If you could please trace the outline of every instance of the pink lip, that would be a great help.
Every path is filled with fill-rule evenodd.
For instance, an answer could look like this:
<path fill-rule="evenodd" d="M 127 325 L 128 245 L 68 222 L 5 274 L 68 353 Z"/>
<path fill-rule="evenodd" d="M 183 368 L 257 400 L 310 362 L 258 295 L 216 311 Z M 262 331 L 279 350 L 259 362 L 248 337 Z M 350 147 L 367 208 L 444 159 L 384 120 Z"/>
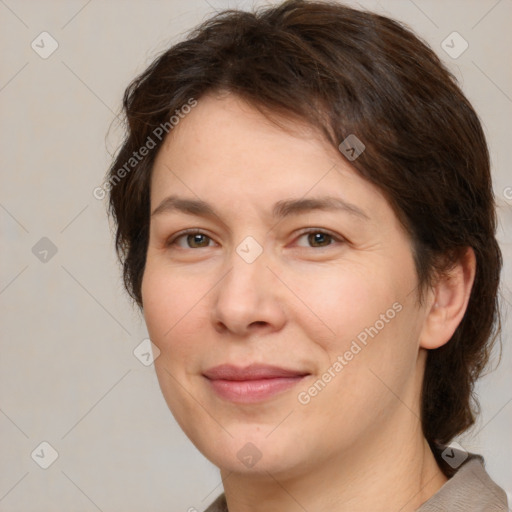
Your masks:
<path fill-rule="evenodd" d="M 291 370 L 268 365 L 254 364 L 243 368 L 230 365 L 221 365 L 205 371 L 203 375 L 207 378 L 213 390 L 222 398 L 239 403 L 252 403 L 265 400 L 294 386 L 309 373 L 295 370 Z"/>

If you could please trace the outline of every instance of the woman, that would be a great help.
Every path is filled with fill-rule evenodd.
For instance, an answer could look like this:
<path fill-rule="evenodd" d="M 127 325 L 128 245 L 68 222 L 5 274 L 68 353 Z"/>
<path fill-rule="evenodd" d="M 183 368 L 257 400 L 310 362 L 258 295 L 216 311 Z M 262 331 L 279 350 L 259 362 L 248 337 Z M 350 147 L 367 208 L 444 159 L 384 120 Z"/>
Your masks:
<path fill-rule="evenodd" d="M 475 422 L 472 389 L 499 329 L 497 296 L 502 257 L 495 238 L 496 223 L 487 146 L 476 114 L 435 54 L 406 29 L 390 19 L 333 3 L 293 0 L 257 13 L 226 11 L 205 22 L 184 41 L 164 52 L 126 91 L 124 101 L 129 130 L 109 174 L 110 207 L 117 224 L 117 246 L 128 291 L 142 309 L 152 342 L 160 350 L 155 365 L 162 392 L 177 422 L 197 448 L 220 469 L 225 491 L 207 511 L 360 511 L 507 510 L 505 493 L 488 477 L 480 457 L 446 445 Z"/>

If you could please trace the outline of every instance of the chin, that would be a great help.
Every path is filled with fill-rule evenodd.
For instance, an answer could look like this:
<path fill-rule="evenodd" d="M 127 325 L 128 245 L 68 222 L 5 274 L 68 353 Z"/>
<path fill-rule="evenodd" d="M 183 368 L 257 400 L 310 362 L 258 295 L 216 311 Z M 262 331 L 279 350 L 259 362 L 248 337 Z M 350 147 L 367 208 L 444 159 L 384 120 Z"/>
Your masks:
<path fill-rule="evenodd" d="M 302 466 L 307 465 L 308 455 L 302 452 L 297 440 L 298 436 L 291 435 L 290 431 L 275 432 L 269 435 L 269 429 L 264 429 L 255 425 L 246 425 L 245 428 L 230 429 L 231 436 L 225 432 L 214 435 L 203 433 L 200 439 L 191 439 L 199 451 L 211 462 L 222 470 L 256 476 L 260 475 L 268 477 L 268 473 L 275 475 L 280 474 L 285 475 L 294 473 Z"/>

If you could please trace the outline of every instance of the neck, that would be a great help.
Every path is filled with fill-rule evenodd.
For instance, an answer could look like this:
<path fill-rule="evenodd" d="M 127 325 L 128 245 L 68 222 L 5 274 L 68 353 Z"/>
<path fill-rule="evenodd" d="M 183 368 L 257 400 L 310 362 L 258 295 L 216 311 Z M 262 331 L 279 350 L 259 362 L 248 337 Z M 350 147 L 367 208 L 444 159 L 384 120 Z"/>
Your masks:
<path fill-rule="evenodd" d="M 398 407 L 394 419 L 385 426 L 377 421 L 372 431 L 365 433 L 361 440 L 339 453 L 335 453 L 327 460 L 323 459 L 321 465 L 304 467 L 286 475 L 269 471 L 246 474 L 221 471 L 229 512 L 260 512 L 277 509 L 283 512 L 302 512 L 309 509 L 318 512 L 360 512 L 389 510 L 412 512 L 439 490 L 447 479 L 438 466 L 427 442 L 423 436 L 418 416 L 406 407 Z"/>
<path fill-rule="evenodd" d="M 352 455 L 345 453 L 343 457 L 335 457 L 323 463 L 321 467 L 309 468 L 307 474 L 286 477 L 268 472 L 263 475 L 243 475 L 221 471 L 229 512 L 259 512 L 278 509 L 282 512 L 295 512 L 307 510 L 314 510 L 318 512 L 361 512 L 385 510 L 394 510 L 402 512 L 412 512 L 439 490 L 447 479 L 437 465 L 426 440 L 422 437 L 414 446 L 406 449 L 403 443 L 392 443 L 394 446 L 369 446 L 363 460 L 360 453 L 355 461 Z"/>

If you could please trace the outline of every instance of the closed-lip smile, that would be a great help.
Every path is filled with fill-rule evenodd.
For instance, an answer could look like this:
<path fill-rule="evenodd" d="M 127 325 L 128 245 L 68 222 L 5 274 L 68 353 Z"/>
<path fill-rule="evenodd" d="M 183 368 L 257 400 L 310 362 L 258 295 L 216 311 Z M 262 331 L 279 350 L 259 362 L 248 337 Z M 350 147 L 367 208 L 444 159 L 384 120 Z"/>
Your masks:
<path fill-rule="evenodd" d="M 255 364 L 243 367 L 227 364 L 212 367 L 202 374 L 208 381 L 210 386 L 217 395 L 226 400 L 237 403 L 254 403 L 263 401 L 287 390 L 294 386 L 310 373 L 300 370 L 288 369 L 272 365 Z"/>

